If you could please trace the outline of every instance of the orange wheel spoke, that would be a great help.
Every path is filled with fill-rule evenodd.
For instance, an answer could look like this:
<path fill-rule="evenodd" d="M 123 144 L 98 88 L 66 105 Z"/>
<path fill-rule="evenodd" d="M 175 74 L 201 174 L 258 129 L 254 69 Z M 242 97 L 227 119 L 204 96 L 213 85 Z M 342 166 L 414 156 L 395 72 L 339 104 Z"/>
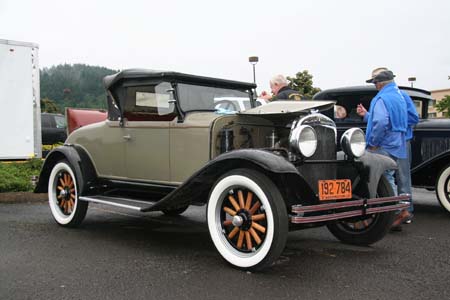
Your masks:
<path fill-rule="evenodd" d="M 63 189 L 64 191 L 64 188 L 60 186 L 57 186 L 58 190 L 62 191 Z"/>
<path fill-rule="evenodd" d="M 250 209 L 251 204 L 253 197 L 253 193 L 249 191 L 247 195 L 247 197 L 245 205 L 245 209 L 248 210 Z"/>
<path fill-rule="evenodd" d="M 61 186 L 65 186 L 64 180 L 61 178 L 59 178 L 59 182 L 61 183 Z"/>
<path fill-rule="evenodd" d="M 223 210 L 227 213 L 232 216 L 235 216 L 236 215 L 236 211 L 233 210 L 227 207 L 224 207 Z"/>
<path fill-rule="evenodd" d="M 260 243 L 261 245 L 261 238 L 259 236 L 253 228 L 250 228 L 249 231 L 253 238 L 259 246 Z"/>
<path fill-rule="evenodd" d="M 266 230 L 265 227 L 262 226 L 254 222 L 252 222 L 252 227 L 257 230 L 263 233 L 265 233 Z"/>
<path fill-rule="evenodd" d="M 231 239 L 239 232 L 239 227 L 234 227 L 234 229 L 229 233 L 228 238 Z"/>
<path fill-rule="evenodd" d="M 71 193 L 70 196 L 71 199 L 75 199 L 75 194 Z"/>
<path fill-rule="evenodd" d="M 263 220 L 267 217 L 266 216 L 265 214 L 259 214 L 257 215 L 253 215 L 252 217 L 252 221 L 258 221 Z"/>
<path fill-rule="evenodd" d="M 243 244 L 244 236 L 244 231 L 240 230 L 237 244 L 237 248 L 241 249 Z"/>
<path fill-rule="evenodd" d="M 250 211 L 249 211 L 252 216 L 257 210 L 258 210 L 260 206 L 260 202 L 258 200 L 250 209 Z"/>
<path fill-rule="evenodd" d="M 62 200 L 59 204 L 59 205 L 62 209 L 66 200 Z"/>
<path fill-rule="evenodd" d="M 58 198 L 56 199 L 62 199 L 62 196 L 60 195 L 56 197 Z"/>
<path fill-rule="evenodd" d="M 68 183 L 68 178 L 67 174 L 64 174 L 64 185 L 67 185 Z"/>
<path fill-rule="evenodd" d="M 74 187 L 73 189 L 72 187 L 70 190 L 71 193 L 74 193 L 75 191 Z"/>
<path fill-rule="evenodd" d="M 230 194 L 228 198 L 230 202 L 236 211 L 238 211 L 240 208 L 237 202 L 233 196 L 231 195 Z"/>
<path fill-rule="evenodd" d="M 242 210 L 245 207 L 244 202 L 244 198 L 242 190 L 240 190 L 238 191 L 239 205 Z"/>
<path fill-rule="evenodd" d="M 223 226 L 228 226 L 232 224 L 232 220 L 227 220 L 223 222 Z"/>
<path fill-rule="evenodd" d="M 246 241 L 247 250 L 251 250 L 253 247 L 250 235 L 251 234 L 247 231 L 245 231 L 245 235 Z"/>

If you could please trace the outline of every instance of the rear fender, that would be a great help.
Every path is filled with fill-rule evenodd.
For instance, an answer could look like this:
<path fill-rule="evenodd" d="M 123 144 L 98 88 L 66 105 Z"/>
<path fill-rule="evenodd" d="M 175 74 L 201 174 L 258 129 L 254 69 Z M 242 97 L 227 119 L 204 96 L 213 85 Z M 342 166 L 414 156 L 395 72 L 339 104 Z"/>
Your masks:
<path fill-rule="evenodd" d="M 44 193 L 48 192 L 48 181 L 53 168 L 60 160 L 67 160 L 73 168 L 78 182 L 79 195 L 85 194 L 88 186 L 97 178 L 95 169 L 89 157 L 83 149 L 76 145 L 64 145 L 52 150 L 47 156 L 43 166 L 42 167 L 37 185 L 34 191 L 36 193 Z"/>
<path fill-rule="evenodd" d="M 309 202 L 316 197 L 313 191 L 294 165 L 280 156 L 268 151 L 252 149 L 243 149 L 225 153 L 212 160 L 182 184 L 182 185 L 162 199 L 148 208 L 143 209 L 143 211 L 150 211 L 174 208 L 192 204 L 194 199 L 195 203 L 202 204 L 206 204 L 208 199 L 209 192 L 217 180 L 224 174 L 234 169 L 246 168 L 256 170 L 266 175 L 276 184 L 283 196 L 287 207 L 291 207 L 292 204 L 297 203 L 296 199 L 303 199 Z"/>

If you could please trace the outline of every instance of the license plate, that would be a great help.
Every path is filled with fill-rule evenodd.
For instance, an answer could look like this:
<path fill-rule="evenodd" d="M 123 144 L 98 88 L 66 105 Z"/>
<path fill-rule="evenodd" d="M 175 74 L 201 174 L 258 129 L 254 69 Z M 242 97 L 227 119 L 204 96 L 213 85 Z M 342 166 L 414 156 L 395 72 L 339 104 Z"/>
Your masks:
<path fill-rule="evenodd" d="M 352 191 L 351 180 L 347 179 L 341 179 L 337 180 L 318 180 L 319 194 L 319 199 L 323 201 L 324 200 L 345 199 L 352 198 Z"/>

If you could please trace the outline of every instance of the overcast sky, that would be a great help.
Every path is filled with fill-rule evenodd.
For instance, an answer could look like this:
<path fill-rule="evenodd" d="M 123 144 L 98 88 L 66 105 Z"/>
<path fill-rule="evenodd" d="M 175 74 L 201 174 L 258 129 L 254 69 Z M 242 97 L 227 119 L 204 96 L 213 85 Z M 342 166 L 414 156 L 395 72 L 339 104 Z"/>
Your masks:
<path fill-rule="evenodd" d="M 314 76 L 314 85 L 323 89 L 343 86 L 364 84 L 373 68 L 383 66 L 391 68 L 397 76 L 396 80 L 401 85 L 408 85 L 407 77 L 417 77 L 416 87 L 430 89 L 450 88 L 450 0 L 407 1 L 385 0 L 372 1 L 354 0 L 304 0 L 290 1 L 216 0 L 114 1 L 98 1 L 0 0 L 0 39 L 25 41 L 39 44 L 40 68 L 65 63 L 80 63 L 103 66 L 116 69 L 135 68 L 145 68 L 175 71 L 245 81 L 253 81 L 252 67 L 248 61 L 248 56 L 259 56 L 259 62 L 256 66 L 256 78 L 259 91 L 268 89 L 268 82 L 274 74 L 283 74 L 289 76 L 306 69 Z"/>

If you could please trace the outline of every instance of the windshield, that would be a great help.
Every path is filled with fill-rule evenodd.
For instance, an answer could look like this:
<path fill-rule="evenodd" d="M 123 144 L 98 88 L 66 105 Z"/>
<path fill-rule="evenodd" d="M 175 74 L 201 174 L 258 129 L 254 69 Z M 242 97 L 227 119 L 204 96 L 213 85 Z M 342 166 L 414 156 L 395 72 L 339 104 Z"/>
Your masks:
<path fill-rule="evenodd" d="M 209 110 L 213 111 L 216 110 L 217 102 L 218 99 L 232 99 L 238 97 L 242 99 L 243 98 L 249 102 L 250 102 L 250 95 L 249 91 L 245 90 L 231 89 L 212 87 L 186 84 L 178 84 L 178 96 L 181 108 L 185 112 L 189 111 L 200 110 Z"/>

